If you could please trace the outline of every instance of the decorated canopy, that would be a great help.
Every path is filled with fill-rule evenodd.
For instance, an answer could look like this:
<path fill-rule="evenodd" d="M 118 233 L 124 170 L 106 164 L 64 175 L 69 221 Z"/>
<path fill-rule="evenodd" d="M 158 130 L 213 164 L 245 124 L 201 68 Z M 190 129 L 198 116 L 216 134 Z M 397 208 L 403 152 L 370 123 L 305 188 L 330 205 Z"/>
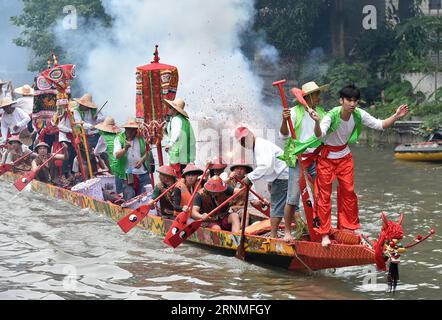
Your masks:
<path fill-rule="evenodd" d="M 158 47 L 157 45 L 154 55 L 154 61 L 147 65 L 138 67 L 136 73 L 136 83 L 137 87 L 136 94 L 136 118 L 146 123 L 149 123 L 153 121 L 161 122 L 165 121 L 166 111 L 164 108 L 164 99 L 174 100 L 176 95 L 179 80 L 179 76 L 177 67 L 165 64 L 159 63 L 160 59 L 158 52 Z"/>

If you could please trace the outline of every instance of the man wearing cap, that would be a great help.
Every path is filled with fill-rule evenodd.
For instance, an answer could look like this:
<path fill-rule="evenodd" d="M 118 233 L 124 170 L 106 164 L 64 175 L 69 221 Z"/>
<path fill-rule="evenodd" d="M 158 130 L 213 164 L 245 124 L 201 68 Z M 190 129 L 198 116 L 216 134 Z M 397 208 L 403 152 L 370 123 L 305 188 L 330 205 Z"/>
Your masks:
<path fill-rule="evenodd" d="M 174 190 L 174 195 L 175 215 L 177 215 L 183 211 L 187 211 L 189 202 L 193 193 L 194 193 L 199 176 L 203 175 L 203 170 L 199 168 L 192 163 L 189 163 L 183 171 L 182 177 L 177 184 Z"/>
<path fill-rule="evenodd" d="M 174 184 L 177 178 L 176 171 L 170 166 L 164 165 L 157 169 L 159 176 L 160 182 L 157 183 L 153 191 L 152 198 L 148 204 L 154 210 L 154 201 L 170 187 Z M 174 220 L 174 190 L 172 190 L 160 199 L 160 203 L 161 215 L 169 218 Z"/>
<path fill-rule="evenodd" d="M 166 127 L 167 135 L 167 144 L 164 150 L 168 153 L 170 165 L 174 167 L 179 177 L 180 177 L 182 171 L 188 163 L 193 163 L 195 160 L 196 147 L 195 146 L 195 138 L 193 129 L 190 123 L 188 113 L 184 110 L 185 106 L 185 103 L 183 99 L 178 98 L 173 101 L 165 99 L 168 109 L 167 113 L 171 118 Z"/>
<path fill-rule="evenodd" d="M 18 136 L 11 136 L 8 140 L 8 145 L 9 143 L 8 149 L 3 159 L 3 163 L 10 164 L 27 154 L 33 152 L 27 146 L 22 143 Z M 14 167 L 13 169 L 15 173 L 16 170 L 25 171 L 31 171 L 31 162 L 32 160 L 30 156 Z"/>
<path fill-rule="evenodd" d="M 4 112 L 1 121 L 1 138 L 4 142 L 9 135 L 19 135 L 21 131 L 25 129 L 31 120 L 30 116 L 26 112 L 19 108 L 16 108 L 16 102 L 8 98 L 4 99 L 0 102 L 0 107 Z"/>
<path fill-rule="evenodd" d="M 246 184 L 251 185 L 258 180 L 263 179 L 271 186 L 271 211 L 270 215 L 271 219 L 271 238 L 277 238 L 277 231 L 284 215 L 284 208 L 287 200 L 288 180 L 288 168 L 285 162 L 278 158 L 283 155 L 283 150 L 271 142 L 262 138 L 256 136 L 246 127 L 241 127 L 235 130 L 235 136 L 238 142 L 245 148 L 253 151 L 253 155 L 256 168 L 246 176 L 242 181 Z"/>
<path fill-rule="evenodd" d="M 299 104 L 289 110 L 284 110 L 282 122 L 279 133 L 279 136 L 285 140 L 289 139 L 290 135 L 287 122 L 290 117 L 294 126 L 296 137 L 298 141 L 304 142 L 315 135 L 314 128 L 316 123 L 311 118 L 309 114 L 301 104 Z M 300 215 L 299 210 L 300 191 L 299 184 L 300 170 L 299 164 L 296 163 L 294 168 L 289 165 L 288 191 L 284 217 L 285 227 L 285 233 L 284 240 L 288 242 L 293 240 L 291 233 L 291 225 L 295 215 Z M 315 82 L 308 82 L 301 87 L 306 101 L 311 108 L 317 112 L 321 119 L 325 116 L 325 111 L 320 105 L 320 93 L 328 88 L 329 85 L 318 86 Z M 308 148 L 302 156 L 303 161 L 313 156 L 316 148 Z M 316 176 L 316 163 L 313 161 L 307 170 L 314 180 Z"/>
<path fill-rule="evenodd" d="M 82 123 L 87 135 L 88 143 L 90 148 L 94 148 L 99 140 L 98 130 L 94 128 L 95 125 L 104 121 L 103 115 L 97 113 L 97 107 L 93 100 L 91 93 L 86 93 L 80 98 L 74 99 L 78 104 L 74 109 L 73 115 L 76 123 Z"/>
<path fill-rule="evenodd" d="M 233 164 L 230 167 L 231 174 L 230 174 L 225 182 L 229 185 L 234 188 L 242 188 L 242 184 L 236 179 L 243 180 L 247 174 L 252 173 L 253 169 L 252 165 L 246 163 L 245 160 L 242 159 L 237 161 Z M 254 208 L 249 208 L 248 209 L 248 220 L 246 225 L 249 225 L 249 219 L 251 212 L 253 216 L 263 217 L 263 214 L 257 213 L 255 208 L 259 208 L 270 204 L 267 200 L 261 201 L 253 194 L 251 192 L 249 195 L 249 202 Z M 237 213 L 242 220 L 242 215 L 246 197 L 245 192 L 243 195 L 231 201 L 230 206 L 231 204 L 230 210 Z"/>
<path fill-rule="evenodd" d="M 193 205 L 191 218 L 196 220 L 201 219 L 205 219 L 209 213 L 215 209 L 235 193 L 237 193 L 239 190 L 233 188 L 224 183 L 220 177 L 214 176 L 208 180 L 203 189 L 196 194 Z M 235 233 L 240 232 L 240 221 L 237 213 L 229 213 L 229 204 L 225 204 L 220 211 L 202 224 L 202 226 L 216 230 L 227 230 Z"/>
<path fill-rule="evenodd" d="M 67 154 L 63 153 L 64 154 L 58 154 L 47 164 L 39 171 L 36 176 L 36 180 L 46 183 L 56 183 L 58 180 L 58 169 L 54 162 L 57 160 L 64 160 Z M 49 145 L 43 142 L 39 142 L 41 143 L 37 144 L 34 151 L 37 153 L 37 157 L 32 162 L 32 171 L 36 172 L 39 167 L 51 156 L 50 149 Z"/>
<path fill-rule="evenodd" d="M 146 146 L 145 140 L 138 134 L 139 126 L 137 122 L 133 119 L 131 119 L 122 127 L 126 131 L 118 134 L 114 140 L 114 147 L 113 154 L 116 160 L 116 164 L 114 168 L 116 176 L 123 180 L 123 191 L 124 199 L 127 201 L 143 193 L 144 193 L 146 184 L 152 183 L 149 175 L 151 166 L 151 159 L 148 146 Z"/>
<path fill-rule="evenodd" d="M 15 93 L 21 95 L 22 97 L 16 100 L 16 106 L 24 111 L 29 115 L 33 114 L 34 98 L 34 89 L 29 86 L 29 85 L 25 84 L 25 85 L 14 90 Z"/>

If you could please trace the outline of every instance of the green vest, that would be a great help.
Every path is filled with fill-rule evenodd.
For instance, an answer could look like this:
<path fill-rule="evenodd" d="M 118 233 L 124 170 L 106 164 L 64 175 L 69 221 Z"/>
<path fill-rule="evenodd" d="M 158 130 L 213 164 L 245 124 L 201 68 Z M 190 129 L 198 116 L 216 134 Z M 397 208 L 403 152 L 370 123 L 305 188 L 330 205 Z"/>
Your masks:
<path fill-rule="evenodd" d="M 293 155 L 297 155 L 303 153 L 306 149 L 314 147 L 321 143 L 321 139 L 314 136 L 304 142 L 295 141 L 294 145 L 292 148 Z M 362 126 L 362 116 L 359 108 L 356 108 L 353 114 L 355 125 L 354 129 L 347 144 L 352 144 L 357 141 L 361 132 Z M 338 106 L 329 111 L 327 114 L 331 119 L 331 124 L 327 132 L 327 135 L 336 131 L 341 123 L 341 114 L 342 106 Z"/>
<path fill-rule="evenodd" d="M 305 115 L 305 108 L 300 105 L 295 106 L 291 109 L 294 110 L 296 117 L 294 125 L 295 132 L 296 136 L 296 140 L 288 139 L 285 145 L 284 150 L 284 154 L 278 158 L 286 162 L 287 166 L 293 168 L 296 166 L 297 158 L 297 154 L 295 154 L 295 150 L 298 145 L 303 143 L 299 141 L 301 135 L 302 125 L 303 119 Z M 315 110 L 319 115 L 322 120 L 326 113 L 322 107 L 318 106 Z M 321 142 L 319 140 L 315 143 L 309 144 L 311 146 L 308 148 L 315 148 L 320 146 Z M 313 135 L 312 137 L 306 141 L 311 141 L 311 139 L 316 136 Z"/>
<path fill-rule="evenodd" d="M 114 148 L 114 143 L 116 135 L 117 134 L 105 132 L 100 130 L 99 133 L 101 137 L 103 137 L 107 147 L 106 151 L 108 155 L 109 159 L 110 171 L 111 169 L 112 174 L 116 174 L 117 165 L 117 161 L 113 154 Z"/>
<path fill-rule="evenodd" d="M 184 164 L 193 163 L 195 160 L 196 147 L 195 146 L 195 138 L 192 126 L 187 118 L 180 114 L 179 114 L 174 117 L 179 117 L 182 123 L 181 132 L 179 136 L 178 140 L 169 151 L 169 160 L 170 164 L 178 164 L 176 163 Z M 169 142 L 171 138 L 171 130 L 169 130 L 168 135 Z"/>
<path fill-rule="evenodd" d="M 85 112 L 84 112 L 80 110 L 80 106 L 79 105 L 74 108 L 75 112 L 76 111 L 80 114 L 81 120 L 84 121 L 85 116 Z M 95 117 L 97 113 L 97 110 L 95 109 L 90 109 L 91 111 L 92 116 Z"/>
<path fill-rule="evenodd" d="M 115 159 L 115 175 L 121 179 L 125 180 L 126 178 L 127 155 L 128 154 L 124 154 L 124 156 L 119 159 Z M 146 145 L 144 139 L 140 137 L 136 137 L 134 141 L 138 140 L 140 144 L 140 157 L 144 156 L 146 149 Z M 127 137 L 126 139 L 126 135 L 124 132 L 117 135 L 116 136 L 122 147 L 124 147 Z M 149 173 L 150 171 L 150 157 L 147 157 L 146 161 L 144 163 L 145 168 Z"/>

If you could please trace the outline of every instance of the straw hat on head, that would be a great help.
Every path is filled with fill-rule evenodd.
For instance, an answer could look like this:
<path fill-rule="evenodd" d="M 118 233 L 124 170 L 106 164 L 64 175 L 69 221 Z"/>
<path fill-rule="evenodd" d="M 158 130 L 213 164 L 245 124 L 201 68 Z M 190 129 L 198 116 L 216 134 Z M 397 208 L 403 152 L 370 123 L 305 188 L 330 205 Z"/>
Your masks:
<path fill-rule="evenodd" d="M 189 162 L 183 171 L 182 175 L 184 178 L 187 174 L 192 173 L 194 173 L 200 175 L 204 173 L 204 171 L 196 166 L 195 164 Z"/>
<path fill-rule="evenodd" d="M 158 173 L 164 175 L 169 176 L 175 178 L 177 178 L 177 174 L 173 167 L 166 165 L 160 166 L 157 170 Z"/>
<path fill-rule="evenodd" d="M 31 88 L 32 87 L 26 84 L 25 85 L 14 90 L 14 92 L 23 96 L 34 96 L 35 91 L 33 90 L 35 89 Z"/>
<path fill-rule="evenodd" d="M 327 90 L 330 86 L 330 84 L 328 84 L 321 86 L 319 86 L 315 83 L 317 82 L 311 81 L 313 82 L 309 82 L 302 85 L 302 91 L 304 92 L 303 96 L 306 96 L 313 93 L 318 91 L 322 91 Z"/>
<path fill-rule="evenodd" d="M 6 98 L 0 101 L 0 108 L 3 108 L 8 106 L 12 106 L 16 104 L 17 102 L 10 99 L 10 98 Z"/>
<path fill-rule="evenodd" d="M 129 118 L 128 122 L 121 127 L 126 129 L 128 128 L 139 129 L 139 125 L 136 121 L 135 119 L 131 118 Z"/>
<path fill-rule="evenodd" d="M 104 132 L 117 134 L 118 133 L 122 130 L 116 125 L 114 118 L 110 117 L 107 117 L 102 123 L 95 125 L 95 128 Z"/>
<path fill-rule="evenodd" d="M 204 188 L 207 192 L 214 193 L 221 193 L 227 190 L 227 185 L 222 180 L 219 176 L 215 176 L 211 178 L 205 183 Z"/>
<path fill-rule="evenodd" d="M 83 95 L 84 96 L 78 99 L 74 99 L 75 101 L 81 105 L 91 109 L 97 109 L 97 107 L 96 105 L 93 101 L 92 95 L 89 93 L 87 93 Z"/>
<path fill-rule="evenodd" d="M 171 107 L 178 111 L 179 113 L 183 115 L 187 118 L 189 118 L 189 116 L 185 110 L 184 111 L 185 105 L 184 99 L 178 98 L 173 101 L 165 99 L 164 101 Z"/>
<path fill-rule="evenodd" d="M 246 162 L 244 159 L 242 159 L 234 162 L 230 167 L 230 171 L 232 171 L 232 172 L 238 167 L 242 167 L 246 168 L 247 174 L 253 171 L 253 168 L 251 164 L 247 163 Z"/>

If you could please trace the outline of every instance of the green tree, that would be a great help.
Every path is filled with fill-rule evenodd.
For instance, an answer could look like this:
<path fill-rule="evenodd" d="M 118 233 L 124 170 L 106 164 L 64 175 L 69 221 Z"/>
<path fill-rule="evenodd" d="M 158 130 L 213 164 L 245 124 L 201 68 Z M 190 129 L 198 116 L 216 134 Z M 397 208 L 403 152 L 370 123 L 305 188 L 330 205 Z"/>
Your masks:
<path fill-rule="evenodd" d="M 22 47 L 30 48 L 34 54 L 34 58 L 28 67 L 29 71 L 39 71 L 44 70 L 47 66 L 47 58 L 51 52 L 55 52 L 59 56 L 60 61 L 64 61 L 66 53 L 58 43 L 53 31 L 55 27 L 66 15 L 62 10 L 67 6 L 74 6 L 78 17 L 78 28 L 75 32 L 84 32 L 90 25 L 98 22 L 105 27 L 109 27 L 112 22 L 111 18 L 106 14 L 103 6 L 100 0 L 22 0 L 24 5 L 22 15 L 11 17 L 12 22 L 17 26 L 23 29 L 20 37 L 14 40 L 15 44 Z"/>
<path fill-rule="evenodd" d="M 267 41 L 271 44 L 276 47 L 283 58 L 291 58 L 302 59 L 306 55 L 311 43 L 311 35 L 318 19 L 322 11 L 326 9 L 327 0 L 258 0 L 256 4 L 257 14 L 255 21 L 254 29 L 258 31 L 264 30 L 267 36 Z"/>

